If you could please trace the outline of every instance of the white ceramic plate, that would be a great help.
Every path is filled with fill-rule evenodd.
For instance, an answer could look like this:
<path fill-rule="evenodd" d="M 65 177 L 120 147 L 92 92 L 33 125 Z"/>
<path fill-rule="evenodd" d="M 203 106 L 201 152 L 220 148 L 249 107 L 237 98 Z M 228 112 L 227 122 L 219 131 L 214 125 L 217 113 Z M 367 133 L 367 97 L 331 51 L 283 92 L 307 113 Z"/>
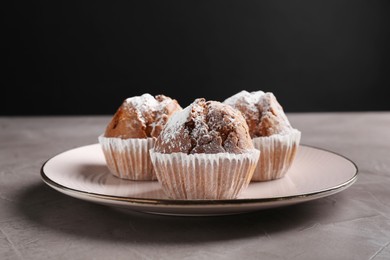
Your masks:
<path fill-rule="evenodd" d="M 284 178 L 266 182 L 251 183 L 248 187 L 237 199 L 229 200 L 173 200 L 166 197 L 157 181 L 132 181 L 120 179 L 110 174 L 107 167 L 99 144 L 93 144 L 66 151 L 48 160 L 42 167 L 41 174 L 44 182 L 57 191 L 79 199 L 121 208 L 151 213 L 181 215 L 210 215 L 242 213 L 269 208 L 289 205 L 321 198 L 342 191 L 354 183 L 357 177 L 357 167 L 352 161 L 335 153 L 312 147 L 300 145 L 296 158 L 291 168 Z"/>

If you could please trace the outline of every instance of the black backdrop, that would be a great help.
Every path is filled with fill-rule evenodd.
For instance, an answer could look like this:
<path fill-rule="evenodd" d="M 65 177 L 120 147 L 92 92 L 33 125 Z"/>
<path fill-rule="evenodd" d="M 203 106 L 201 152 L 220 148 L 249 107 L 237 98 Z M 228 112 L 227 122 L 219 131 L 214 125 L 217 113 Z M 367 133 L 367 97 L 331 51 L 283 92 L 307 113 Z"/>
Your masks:
<path fill-rule="evenodd" d="M 390 110 L 390 101 L 386 94 L 390 81 L 390 1 L 334 0 L 279 1 L 275 0 L 167 1 L 13 1 L 2 8 L 3 30 L 2 42 L 6 68 L 2 70 L 3 99 L 0 103 L 1 115 L 96 114 L 112 114 L 126 97 L 147 93 L 156 94 L 163 93 L 176 99 L 185 107 L 195 98 L 203 96 L 207 99 L 222 100 L 243 89 L 270 91 L 274 93 L 287 112 Z"/>

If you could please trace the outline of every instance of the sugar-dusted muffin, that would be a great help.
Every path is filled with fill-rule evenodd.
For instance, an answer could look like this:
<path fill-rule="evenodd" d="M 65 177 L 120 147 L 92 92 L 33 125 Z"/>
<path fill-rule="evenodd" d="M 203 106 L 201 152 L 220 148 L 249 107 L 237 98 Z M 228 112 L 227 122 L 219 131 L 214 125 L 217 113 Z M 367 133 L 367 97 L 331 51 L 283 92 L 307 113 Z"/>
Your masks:
<path fill-rule="evenodd" d="M 151 156 L 158 180 L 162 184 L 162 188 L 169 197 L 175 199 L 231 199 L 237 197 L 250 181 L 259 157 L 259 151 L 254 148 L 245 119 L 239 111 L 227 105 L 214 101 L 206 101 L 202 98 L 196 100 L 182 111 L 174 114 L 170 119 L 157 139 L 154 148 L 151 152 Z"/>
<path fill-rule="evenodd" d="M 177 101 L 163 95 L 158 95 L 154 97 L 149 94 L 144 94 L 141 96 L 137 96 L 125 99 L 107 126 L 104 134 L 99 137 L 99 141 L 101 145 L 108 167 L 111 173 L 120 178 L 134 180 L 155 180 L 156 178 L 150 158 L 149 151 L 154 145 L 156 139 L 170 117 L 176 112 L 183 110 Z"/>
<path fill-rule="evenodd" d="M 284 176 L 290 167 L 295 157 L 300 142 L 301 132 L 292 127 L 282 107 L 278 102 L 275 96 L 271 92 L 265 93 L 262 91 L 253 92 L 241 91 L 222 102 L 239 110 L 244 116 L 248 125 L 250 134 L 253 140 L 254 147 L 260 150 L 260 156 L 259 163 L 252 177 L 252 181 L 265 181 L 280 178 Z"/>

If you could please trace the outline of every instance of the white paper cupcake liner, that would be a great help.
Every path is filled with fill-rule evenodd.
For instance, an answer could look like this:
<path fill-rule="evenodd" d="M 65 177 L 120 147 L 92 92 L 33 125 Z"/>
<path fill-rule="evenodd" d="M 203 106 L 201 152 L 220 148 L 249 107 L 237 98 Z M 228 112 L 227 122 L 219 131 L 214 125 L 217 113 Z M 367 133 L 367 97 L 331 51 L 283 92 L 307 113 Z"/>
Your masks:
<path fill-rule="evenodd" d="M 154 147 L 155 140 L 154 138 L 138 139 L 124 139 L 99 136 L 99 140 L 109 169 L 112 174 L 120 178 L 132 180 L 157 180 L 156 176 L 154 172 L 152 163 L 150 159 L 149 150 Z"/>
<path fill-rule="evenodd" d="M 260 152 L 254 149 L 242 154 L 221 153 L 215 154 L 192 154 L 178 153 L 166 154 L 155 152 L 151 149 L 150 153 L 151 157 L 157 177 L 163 189 L 167 196 L 173 199 L 195 200 L 206 199 L 232 199 L 237 197 L 248 185 L 258 161 Z"/>
<path fill-rule="evenodd" d="M 260 158 L 257 166 L 252 177 L 252 181 L 266 181 L 280 178 L 284 176 L 290 167 L 295 157 L 297 149 L 298 149 L 301 136 L 301 132 L 295 129 L 291 133 L 284 135 L 274 135 L 267 137 L 259 137 L 252 139 L 255 148 L 260 150 Z"/>

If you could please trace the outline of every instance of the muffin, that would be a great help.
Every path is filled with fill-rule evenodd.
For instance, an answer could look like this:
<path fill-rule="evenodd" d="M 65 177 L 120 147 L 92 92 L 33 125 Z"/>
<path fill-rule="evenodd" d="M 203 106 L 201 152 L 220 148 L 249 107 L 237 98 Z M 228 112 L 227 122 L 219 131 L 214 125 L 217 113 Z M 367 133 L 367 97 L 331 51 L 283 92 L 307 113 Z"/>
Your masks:
<path fill-rule="evenodd" d="M 284 176 L 290 167 L 295 157 L 300 142 L 301 132 L 293 128 L 284 112 L 282 107 L 278 102 L 275 96 L 271 92 L 265 93 L 262 91 L 252 92 L 242 91 L 222 102 L 239 110 L 243 115 L 248 125 L 250 134 L 255 148 L 260 150 L 260 156 L 259 163 L 253 174 L 252 181 L 266 181 L 280 178 Z"/>
<path fill-rule="evenodd" d="M 250 181 L 259 157 L 259 151 L 254 148 L 245 119 L 239 111 L 227 105 L 214 101 L 207 101 L 202 98 L 196 100 L 182 111 L 178 112 L 172 116 L 157 139 L 154 148 L 150 153 L 157 177 L 168 197 L 175 199 L 186 199 L 190 200 L 205 199 L 231 199 L 237 197 Z"/>
<path fill-rule="evenodd" d="M 156 178 L 150 158 L 149 151 L 154 145 L 156 139 L 159 135 L 169 118 L 176 112 L 182 110 L 181 106 L 175 100 L 163 95 L 158 95 L 154 97 L 149 94 L 144 94 L 141 96 L 137 96 L 126 99 L 118 109 L 109 123 L 106 128 L 104 134 L 98 137 L 109 169 L 112 174 L 120 178 L 134 180 L 156 180 Z"/>

